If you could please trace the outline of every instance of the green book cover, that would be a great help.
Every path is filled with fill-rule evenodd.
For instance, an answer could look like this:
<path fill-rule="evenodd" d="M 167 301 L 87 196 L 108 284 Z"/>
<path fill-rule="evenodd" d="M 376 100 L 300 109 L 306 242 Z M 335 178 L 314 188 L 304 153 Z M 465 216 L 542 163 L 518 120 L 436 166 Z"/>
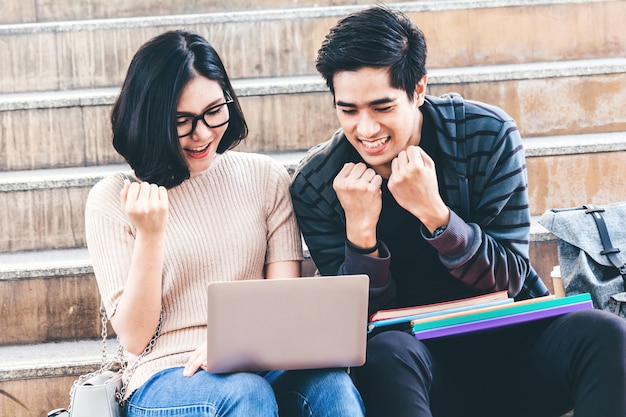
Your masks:
<path fill-rule="evenodd" d="M 421 331 L 449 326 L 507 316 L 556 307 L 589 301 L 591 300 L 590 294 L 586 293 L 565 297 L 555 298 L 539 301 L 535 299 L 531 300 L 517 302 L 509 304 L 506 307 L 488 311 L 472 313 L 470 310 L 466 314 L 459 316 L 439 319 L 422 323 L 416 323 L 412 325 L 413 332 Z"/>

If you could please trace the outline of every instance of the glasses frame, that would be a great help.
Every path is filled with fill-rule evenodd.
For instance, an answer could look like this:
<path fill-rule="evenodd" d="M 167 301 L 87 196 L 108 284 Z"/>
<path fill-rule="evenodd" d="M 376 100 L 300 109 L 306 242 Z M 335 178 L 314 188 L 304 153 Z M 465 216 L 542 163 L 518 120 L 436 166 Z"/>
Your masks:
<path fill-rule="evenodd" d="M 195 115 L 189 114 L 189 116 L 192 116 L 191 125 L 191 129 L 189 133 L 183 135 L 179 135 L 178 138 L 183 138 L 191 135 L 195 132 L 197 125 L 198 121 L 202 121 L 208 128 L 216 128 L 226 125 L 230 120 L 230 107 L 229 112 L 228 119 L 222 123 L 215 125 L 209 125 L 205 119 L 205 115 L 210 112 L 214 111 L 219 108 L 235 102 L 228 94 L 225 94 L 225 102 L 218 104 L 207 109 L 199 115 Z"/>

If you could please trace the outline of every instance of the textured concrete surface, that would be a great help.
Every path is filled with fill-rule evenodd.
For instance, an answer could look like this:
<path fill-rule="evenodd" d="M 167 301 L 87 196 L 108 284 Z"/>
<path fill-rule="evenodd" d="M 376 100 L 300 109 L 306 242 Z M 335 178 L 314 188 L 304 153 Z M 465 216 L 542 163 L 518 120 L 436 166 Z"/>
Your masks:
<path fill-rule="evenodd" d="M 481 67 L 430 71 L 429 93 L 436 95 L 454 91 L 469 99 L 489 102 L 506 110 L 517 122 L 523 136 L 542 136 L 605 132 L 626 130 L 626 118 L 621 110 L 626 107 L 626 59 L 618 59 Z M 96 165 L 122 162 L 111 146 L 109 112 L 118 90 L 114 87 L 100 90 L 84 90 L 8 95 L 0 96 L 0 131 L 5 151 L 0 153 L 0 170 L 15 170 Z M 330 94 L 319 76 L 297 76 L 293 77 L 235 80 L 234 84 L 249 125 L 250 133 L 239 149 L 247 151 L 270 152 L 304 150 L 328 138 L 338 126 Z M 583 89 L 594 89 L 592 98 L 582 93 Z"/>
<path fill-rule="evenodd" d="M 197 10 L 194 14 L 121 18 L 122 12 L 116 15 L 117 19 L 65 21 L 35 24 L 0 25 L 0 62 L 7 63 L 0 68 L 0 92 L 6 93 L 120 86 L 131 58 L 140 45 L 152 37 L 167 30 L 183 27 L 198 32 L 207 38 L 218 50 L 232 78 L 268 77 L 316 74 L 314 63 L 317 51 L 329 28 L 345 15 L 363 6 L 321 6 L 305 8 L 271 9 L 208 13 Z M 626 3 L 618 1 L 417 1 L 397 4 L 422 28 L 428 41 L 429 53 L 427 64 L 429 69 L 488 65 L 622 57 L 626 46 L 626 34 L 622 29 L 622 18 L 626 13 Z M 163 4 L 158 10 L 168 10 Z M 120 0 L 105 3 L 112 5 Z"/>

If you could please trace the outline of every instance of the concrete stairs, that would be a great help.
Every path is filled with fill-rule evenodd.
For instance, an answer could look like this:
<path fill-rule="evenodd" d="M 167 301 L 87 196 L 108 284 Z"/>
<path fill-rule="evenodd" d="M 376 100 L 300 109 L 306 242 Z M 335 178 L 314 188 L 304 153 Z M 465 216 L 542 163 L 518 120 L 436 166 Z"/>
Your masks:
<path fill-rule="evenodd" d="M 337 127 L 331 96 L 314 69 L 314 56 L 327 31 L 338 19 L 370 2 L 353 0 L 329 0 L 319 4 L 312 0 L 263 0 L 252 6 L 241 0 L 166 2 L 151 0 L 26 1 L 6 0 L 0 16 L 0 246 L 0 416 L 41 417 L 48 410 L 67 405 L 69 388 L 76 376 L 96 368 L 100 358 L 99 296 L 85 245 L 83 217 L 85 199 L 92 185 L 109 173 L 128 169 L 110 145 L 109 112 L 133 53 L 144 41 L 166 30 L 183 27 L 200 32 L 216 47 L 229 71 L 249 123 L 250 135 L 237 149 L 271 154 L 292 170 L 306 149 L 327 138 Z M 487 0 L 425 0 L 392 4 L 405 12 L 424 30 L 428 44 L 429 94 L 457 91 L 467 98 L 500 105 L 518 121 L 526 149 L 532 215 L 537 216 L 549 208 L 626 200 L 626 35 L 621 24 L 626 13 L 625 1 Z M 555 238 L 535 223 L 532 230 L 531 261 L 550 285 L 549 271 L 557 262 Z M 2 393 L 18 399 L 28 410 Z M 309 260 L 305 271 L 315 270 Z"/>

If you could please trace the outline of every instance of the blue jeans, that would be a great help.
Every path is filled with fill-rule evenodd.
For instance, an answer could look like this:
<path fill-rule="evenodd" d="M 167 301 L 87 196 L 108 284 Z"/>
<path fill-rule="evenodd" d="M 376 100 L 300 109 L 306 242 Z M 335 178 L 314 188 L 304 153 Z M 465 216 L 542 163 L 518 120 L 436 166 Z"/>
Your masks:
<path fill-rule="evenodd" d="M 183 367 L 177 367 L 164 370 L 154 375 L 131 396 L 126 405 L 126 417 L 184 416 L 189 417 L 217 417 L 230 416 L 253 417 L 270 417 L 274 416 L 289 417 L 355 417 L 364 416 L 364 407 L 360 397 L 349 376 L 344 370 L 327 369 L 292 371 L 275 371 L 264 373 L 211 374 L 200 370 L 190 378 L 183 376 Z"/>

